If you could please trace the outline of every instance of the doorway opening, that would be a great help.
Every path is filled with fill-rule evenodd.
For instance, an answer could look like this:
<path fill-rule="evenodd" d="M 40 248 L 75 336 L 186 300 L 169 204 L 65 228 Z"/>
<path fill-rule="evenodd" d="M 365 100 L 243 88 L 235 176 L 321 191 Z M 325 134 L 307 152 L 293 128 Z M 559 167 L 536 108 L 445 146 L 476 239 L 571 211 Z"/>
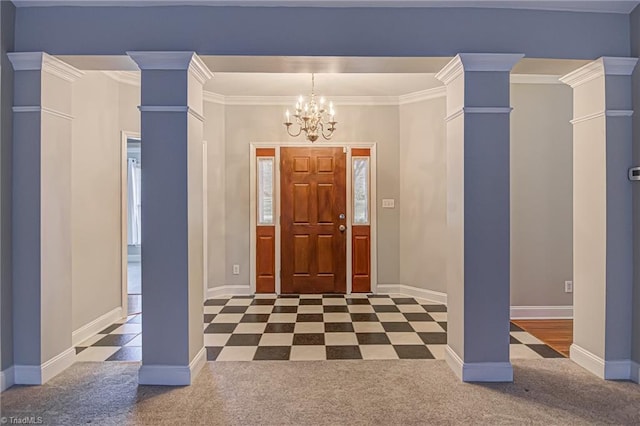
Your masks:
<path fill-rule="evenodd" d="M 142 304 L 141 277 L 141 251 L 142 247 L 141 230 L 141 169 L 142 165 L 141 156 L 141 138 L 127 137 L 126 142 L 126 241 L 126 284 L 127 316 L 141 313 Z"/>

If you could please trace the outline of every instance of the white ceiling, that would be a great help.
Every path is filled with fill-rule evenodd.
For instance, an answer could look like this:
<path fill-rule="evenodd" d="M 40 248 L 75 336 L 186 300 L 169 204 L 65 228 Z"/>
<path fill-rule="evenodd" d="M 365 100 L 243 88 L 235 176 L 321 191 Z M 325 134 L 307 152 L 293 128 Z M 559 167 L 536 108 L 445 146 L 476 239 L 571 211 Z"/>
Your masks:
<path fill-rule="evenodd" d="M 399 96 L 440 86 L 440 82 L 434 78 L 434 74 L 381 74 L 368 73 L 364 74 L 315 74 L 316 93 L 325 96 Z M 227 96 L 295 96 L 309 93 L 311 89 L 311 75 L 304 73 L 280 73 L 276 74 L 260 73 L 215 73 L 214 77 L 205 85 L 205 90 Z"/>
<path fill-rule="evenodd" d="M 205 90 L 224 96 L 257 96 L 294 96 L 310 93 L 311 72 L 316 73 L 316 92 L 321 95 L 335 97 L 369 96 L 374 97 L 397 97 L 438 87 L 442 84 L 433 76 L 452 59 L 445 57 L 434 58 L 334 57 L 302 57 L 200 56 L 215 77 L 206 83 Z M 139 84 L 140 74 L 135 63 L 127 56 L 57 56 L 63 61 L 83 71 L 117 71 L 111 75 L 133 84 Z M 589 62 L 581 60 L 569 60 L 524 58 L 513 68 L 512 75 L 518 78 L 536 78 L 543 77 L 542 81 L 554 81 L 553 76 L 562 76 Z"/>
<path fill-rule="evenodd" d="M 48 0 L 12 0 L 17 7 L 42 6 L 137 6 L 183 5 L 236 6 L 300 7 L 455 7 L 496 8 L 551 10 L 591 12 L 630 13 L 640 2 L 635 0 L 588 0 L 584 1 L 570 0 L 478 0 L 474 1 L 464 0 L 353 0 L 346 1 L 332 0 L 190 0 Z"/>

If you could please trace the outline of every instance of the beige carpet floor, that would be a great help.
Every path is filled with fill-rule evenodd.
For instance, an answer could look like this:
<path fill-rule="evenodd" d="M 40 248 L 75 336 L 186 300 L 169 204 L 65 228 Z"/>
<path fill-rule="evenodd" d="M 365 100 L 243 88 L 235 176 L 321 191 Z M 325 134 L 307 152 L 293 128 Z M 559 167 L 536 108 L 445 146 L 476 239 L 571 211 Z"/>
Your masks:
<path fill-rule="evenodd" d="M 284 362 L 278 361 L 208 363 L 192 386 L 175 388 L 137 385 L 138 363 L 78 363 L 42 387 L 15 386 L 1 394 L 2 416 L 41 416 L 44 424 L 73 425 L 87 424 L 108 425 L 354 425 L 377 424 L 383 425 L 456 424 L 564 425 L 611 424 L 640 425 L 640 386 L 630 382 L 601 381 L 567 359 L 514 360 L 515 383 L 505 384 L 477 384 L 461 383 L 443 361 L 427 360 Z"/>

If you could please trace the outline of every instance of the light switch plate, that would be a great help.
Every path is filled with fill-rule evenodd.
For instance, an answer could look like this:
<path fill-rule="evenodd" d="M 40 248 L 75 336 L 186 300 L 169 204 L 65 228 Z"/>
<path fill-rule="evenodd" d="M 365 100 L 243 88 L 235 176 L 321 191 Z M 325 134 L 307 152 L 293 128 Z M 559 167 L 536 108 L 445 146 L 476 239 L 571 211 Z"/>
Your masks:
<path fill-rule="evenodd" d="M 394 208 L 395 206 L 395 200 L 393 199 L 383 199 L 382 202 L 382 208 Z"/>

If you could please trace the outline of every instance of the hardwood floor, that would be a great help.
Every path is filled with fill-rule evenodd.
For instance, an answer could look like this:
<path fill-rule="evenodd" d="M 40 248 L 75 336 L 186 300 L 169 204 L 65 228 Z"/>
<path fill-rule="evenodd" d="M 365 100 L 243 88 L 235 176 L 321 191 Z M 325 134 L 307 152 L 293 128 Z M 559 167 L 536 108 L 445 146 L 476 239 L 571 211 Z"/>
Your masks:
<path fill-rule="evenodd" d="M 569 348 L 573 340 L 573 320 L 512 320 L 512 322 L 518 326 L 565 356 L 569 358 Z"/>

